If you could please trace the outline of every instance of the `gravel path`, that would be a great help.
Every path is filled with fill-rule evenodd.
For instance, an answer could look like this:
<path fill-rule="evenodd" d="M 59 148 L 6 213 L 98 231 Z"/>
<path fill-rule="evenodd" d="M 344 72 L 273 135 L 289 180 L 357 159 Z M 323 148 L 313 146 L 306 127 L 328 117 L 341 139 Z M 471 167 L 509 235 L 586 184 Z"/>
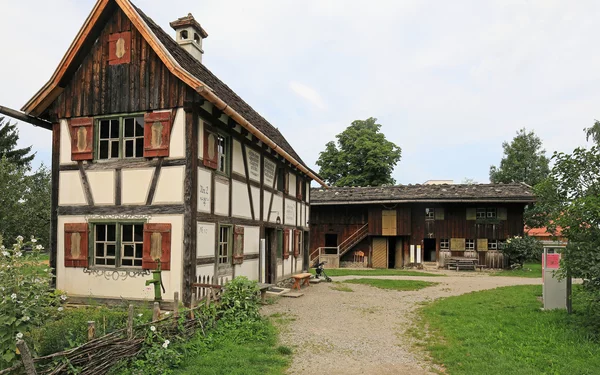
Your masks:
<path fill-rule="evenodd" d="M 403 292 L 379 289 L 365 285 L 347 284 L 354 292 L 344 292 L 331 289 L 337 284 L 322 282 L 303 290 L 304 296 L 297 298 L 280 298 L 275 304 L 262 307 L 262 314 L 270 316 L 281 331 L 281 343 L 294 348 L 293 362 L 287 374 L 321 373 L 330 375 L 343 374 L 413 375 L 434 374 L 428 370 L 432 367 L 410 342 L 410 335 L 405 333 L 415 318 L 415 312 L 421 303 L 440 298 L 503 286 L 531 284 L 541 284 L 541 279 L 534 279 L 510 277 L 494 277 L 480 273 L 452 272 L 440 277 L 405 277 L 391 276 L 370 278 L 434 281 L 441 284 L 416 291 Z M 360 276 L 333 277 L 334 281 L 362 278 Z"/>

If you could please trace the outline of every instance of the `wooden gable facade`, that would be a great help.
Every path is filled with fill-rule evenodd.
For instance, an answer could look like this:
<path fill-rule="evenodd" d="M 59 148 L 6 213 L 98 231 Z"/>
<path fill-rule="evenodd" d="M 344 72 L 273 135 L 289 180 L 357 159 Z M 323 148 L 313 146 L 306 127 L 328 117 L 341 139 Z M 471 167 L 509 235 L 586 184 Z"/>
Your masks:
<path fill-rule="evenodd" d="M 132 299 L 151 299 L 154 293 L 145 284 L 152 270 L 161 267 L 166 300 L 178 291 L 186 304 L 191 301 L 191 284 L 200 277 L 204 280 L 230 279 L 241 275 L 263 282 L 275 282 L 307 267 L 310 182 L 320 178 L 306 166 L 281 134 L 142 12 L 127 0 L 99 0 L 53 77 L 22 109 L 26 114 L 53 123 L 51 267 L 55 268 L 57 288 L 68 292 L 73 298 Z"/>
<path fill-rule="evenodd" d="M 412 264 L 434 262 L 442 266 L 446 257 L 459 256 L 479 258 L 479 264 L 500 268 L 503 264 L 497 249 L 510 237 L 523 235 L 523 212 L 526 204 L 534 201 L 531 189 L 523 184 L 489 185 L 419 185 L 375 188 L 333 188 L 329 190 L 313 189 L 310 220 L 311 236 L 311 260 L 321 253 L 329 254 L 340 253 L 340 263 L 359 263 L 377 268 L 397 268 Z"/>

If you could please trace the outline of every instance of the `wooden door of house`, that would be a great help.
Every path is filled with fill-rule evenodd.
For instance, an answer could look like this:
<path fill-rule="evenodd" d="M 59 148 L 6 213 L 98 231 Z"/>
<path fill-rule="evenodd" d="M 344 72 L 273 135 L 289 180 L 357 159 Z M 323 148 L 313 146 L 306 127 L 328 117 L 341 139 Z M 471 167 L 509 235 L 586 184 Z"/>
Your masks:
<path fill-rule="evenodd" d="M 396 210 L 382 210 L 382 236 L 397 236 L 397 227 Z"/>
<path fill-rule="evenodd" d="M 372 241 L 372 247 L 373 251 L 372 260 L 372 268 L 388 268 L 388 239 L 384 237 L 374 237 Z"/>

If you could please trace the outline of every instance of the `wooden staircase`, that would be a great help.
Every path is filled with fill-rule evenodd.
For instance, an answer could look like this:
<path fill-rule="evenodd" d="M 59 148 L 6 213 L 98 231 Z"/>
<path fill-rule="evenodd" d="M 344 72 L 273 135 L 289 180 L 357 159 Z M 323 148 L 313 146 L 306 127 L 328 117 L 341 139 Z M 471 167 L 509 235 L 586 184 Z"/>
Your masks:
<path fill-rule="evenodd" d="M 352 234 L 338 246 L 329 248 L 323 247 L 318 248 L 310 254 L 309 258 L 311 263 L 322 254 L 332 254 L 333 250 L 337 255 L 339 260 L 345 254 L 353 248 L 364 239 L 368 236 L 368 224 L 369 223 L 365 224 Z"/>

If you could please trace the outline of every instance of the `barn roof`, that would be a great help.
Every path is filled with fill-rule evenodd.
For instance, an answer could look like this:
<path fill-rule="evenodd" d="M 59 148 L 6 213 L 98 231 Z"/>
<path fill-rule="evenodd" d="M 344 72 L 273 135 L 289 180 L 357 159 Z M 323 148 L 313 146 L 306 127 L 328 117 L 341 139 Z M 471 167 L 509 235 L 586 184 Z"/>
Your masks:
<path fill-rule="evenodd" d="M 41 116 L 51 103 L 64 90 L 64 80 L 78 63 L 86 46 L 91 45 L 85 41 L 94 37 L 94 33 L 99 31 L 95 24 L 101 22 L 103 14 L 110 11 L 115 4 L 121 8 L 169 70 L 173 74 L 226 114 L 236 120 L 239 124 L 282 156 L 290 163 L 322 185 L 327 186 L 319 176 L 306 165 L 278 129 L 273 126 L 200 62 L 185 50 L 168 34 L 149 17 L 128 0 L 98 0 L 89 16 L 50 80 L 22 109 L 27 114 L 33 116 Z"/>
<path fill-rule="evenodd" d="M 508 202 L 529 203 L 536 200 L 530 186 L 518 183 L 512 184 L 477 184 L 405 185 L 374 187 L 339 187 L 327 189 L 313 188 L 310 195 L 311 205 L 352 204 L 422 202 Z"/>

